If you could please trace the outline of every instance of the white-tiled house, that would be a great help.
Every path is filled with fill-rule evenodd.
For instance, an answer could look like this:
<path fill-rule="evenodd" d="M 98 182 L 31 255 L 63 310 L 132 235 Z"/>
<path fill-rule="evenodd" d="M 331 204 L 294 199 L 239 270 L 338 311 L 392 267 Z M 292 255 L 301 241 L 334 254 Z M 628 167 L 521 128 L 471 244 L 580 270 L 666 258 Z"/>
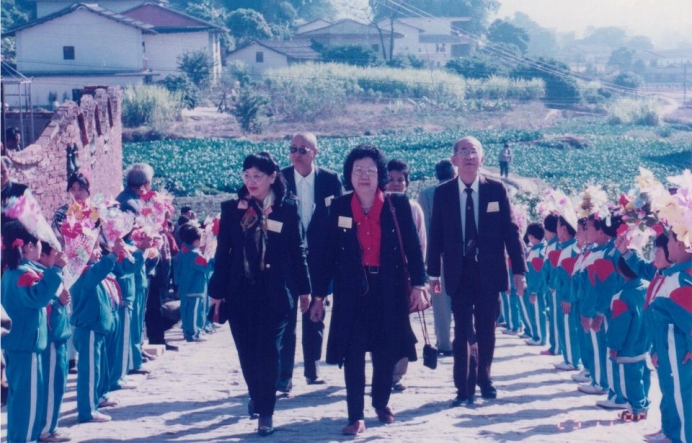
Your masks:
<path fill-rule="evenodd" d="M 292 41 L 281 41 L 255 40 L 248 45 L 235 51 L 228 56 L 227 63 L 233 61 L 240 61 L 247 65 L 250 75 L 259 75 L 269 69 L 274 69 L 286 67 L 296 63 L 301 63 L 318 60 L 321 55 L 311 48 L 311 41 L 306 39 L 299 39 Z"/>

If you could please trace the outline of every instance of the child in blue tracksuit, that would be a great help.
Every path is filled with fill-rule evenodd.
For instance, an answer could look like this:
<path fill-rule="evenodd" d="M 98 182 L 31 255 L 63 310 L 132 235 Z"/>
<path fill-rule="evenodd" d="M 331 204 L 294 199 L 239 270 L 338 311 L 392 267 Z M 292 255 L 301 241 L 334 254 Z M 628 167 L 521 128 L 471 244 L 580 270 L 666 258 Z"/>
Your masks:
<path fill-rule="evenodd" d="M 668 243 L 668 251 L 670 259 L 674 264 L 670 267 L 661 271 L 664 279 L 656 289 L 649 307 L 652 311 L 654 347 L 656 351 L 652 358 L 657 370 L 662 388 L 661 410 L 667 412 L 662 415 L 662 430 L 665 437 L 675 442 L 692 442 L 692 253 L 688 252 L 688 247 L 671 232 Z"/>
<path fill-rule="evenodd" d="M 98 411 L 98 406 L 103 378 L 109 376 L 102 371 L 102 360 L 105 356 L 105 342 L 107 334 L 111 333 L 114 327 L 111 300 L 108 289 L 104 281 L 112 271 L 122 247 L 121 243 L 115 242 L 112 254 L 102 256 L 100 245 L 96 245 L 85 270 L 73 286 L 71 291 L 73 308 L 71 323 L 75 327 L 74 334 L 74 343 L 79 353 L 78 366 L 77 392 L 78 422 L 103 422 L 110 421 L 111 417 Z"/>
<path fill-rule="evenodd" d="M 572 379 L 580 383 L 587 383 L 591 387 L 591 381 L 590 368 L 592 368 L 592 348 L 588 345 L 591 341 L 590 333 L 581 326 L 581 306 L 583 299 L 588 277 L 586 266 L 593 245 L 587 241 L 586 226 L 586 218 L 582 218 L 578 220 L 577 239 L 577 245 L 580 247 L 581 251 L 577 257 L 573 274 L 570 292 L 570 297 L 571 309 L 574 313 L 577 326 L 576 334 L 578 338 L 579 345 L 583 367 L 582 372 L 572 375 Z"/>
<path fill-rule="evenodd" d="M 543 254 L 545 259 L 542 271 L 546 288 L 545 295 L 545 302 L 548 321 L 548 336 L 549 348 L 541 352 L 541 355 L 557 355 L 561 354 L 558 326 L 560 311 L 554 287 L 554 281 L 553 274 L 560 255 L 557 234 L 557 228 L 558 216 L 555 214 L 550 214 L 544 218 L 545 237 L 546 242 Z"/>
<path fill-rule="evenodd" d="M 187 341 L 200 341 L 199 311 L 203 310 L 204 298 L 207 293 L 208 274 L 213 270 L 213 264 L 205 259 L 197 249 L 200 243 L 202 232 L 196 225 L 186 224 L 181 227 L 179 232 L 183 243 L 177 261 L 178 288 L 181 304 L 181 317 L 184 336 Z"/>
<path fill-rule="evenodd" d="M 41 433 L 41 419 L 46 407 L 42 361 L 42 353 L 46 349 L 48 338 L 46 314 L 46 306 L 54 297 L 62 283 L 62 267 L 66 265 L 65 254 L 58 253 L 55 260 L 55 265 L 41 272 L 32 262 L 39 260 L 41 249 L 41 242 L 28 232 L 20 222 L 10 221 L 3 226 L 3 237 L 2 266 L 7 268 L 2 277 L 2 304 L 8 315 L 13 321 L 12 330 L 1 340 L 6 359 L 6 373 L 9 386 L 7 406 L 7 442 L 13 443 L 36 441 Z"/>
<path fill-rule="evenodd" d="M 43 426 L 40 437 L 40 441 L 69 441 L 69 437 L 62 431 L 58 429 L 58 422 L 61 406 L 66 389 L 68 372 L 68 355 L 67 342 L 72 334 L 69 322 L 68 305 L 70 301 L 70 294 L 66 289 L 61 287 L 46 308 L 47 312 L 48 345 L 42 356 L 45 384 L 46 412 L 43 416 L 41 422 Z M 53 267 L 58 251 L 54 249 L 46 242 L 42 242 L 40 257 L 37 264 L 42 272 Z"/>
<path fill-rule="evenodd" d="M 629 405 L 629 410 L 619 413 L 619 418 L 624 421 L 638 421 L 646 418 L 649 405 L 646 391 L 649 384 L 646 363 L 648 348 L 643 312 L 648 282 L 638 277 L 627 265 L 625 259 L 621 256 L 618 261 L 618 272 L 622 275 L 625 282 L 621 291 L 615 294 L 611 302 L 611 318 L 607 334 L 607 343 L 609 350 L 609 357 L 617 362 L 620 372 L 621 389 Z"/>
<path fill-rule="evenodd" d="M 527 284 L 524 296 L 524 304 L 527 308 L 527 315 L 532 333 L 532 337 L 526 340 L 527 344 L 533 346 L 542 346 L 546 344 L 545 282 L 542 274 L 542 270 L 545 260 L 544 252 L 545 244 L 543 241 L 544 235 L 544 229 L 540 223 L 530 223 L 527 228 L 527 236 L 529 241 L 530 247 L 527 258 L 527 265 L 528 271 L 526 276 Z"/>
<path fill-rule="evenodd" d="M 507 257 L 510 282 L 510 287 L 508 291 L 500 292 L 501 298 L 500 297 L 502 313 L 506 329 L 502 333 L 504 334 L 517 336 L 521 334 L 521 330 L 523 325 L 520 310 L 519 298 L 514 287 L 513 280 L 513 276 L 511 268 L 511 261 Z"/>

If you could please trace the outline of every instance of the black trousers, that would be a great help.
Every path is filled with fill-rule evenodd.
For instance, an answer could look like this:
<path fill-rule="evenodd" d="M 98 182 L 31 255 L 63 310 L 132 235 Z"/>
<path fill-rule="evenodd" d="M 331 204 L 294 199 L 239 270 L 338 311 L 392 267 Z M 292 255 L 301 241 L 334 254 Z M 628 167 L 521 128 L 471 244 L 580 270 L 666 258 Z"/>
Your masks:
<path fill-rule="evenodd" d="M 157 271 L 155 276 L 150 279 L 144 319 L 146 327 L 148 340 L 150 344 L 165 344 L 165 331 L 169 329 L 175 324 L 163 318 L 161 313 L 162 299 L 168 295 L 168 283 L 170 276 L 170 263 L 161 259 L 157 265 Z"/>
<path fill-rule="evenodd" d="M 279 370 L 279 354 L 282 337 L 288 321 L 288 313 L 281 313 L 274 311 L 268 301 L 268 297 L 262 294 L 262 287 L 250 288 L 247 299 L 242 303 L 228 307 L 228 315 L 231 332 L 237 349 L 243 375 L 249 390 L 249 396 L 254 402 L 254 411 L 263 417 L 273 415 L 276 399 L 276 383 Z"/>
<path fill-rule="evenodd" d="M 474 396 L 476 384 L 483 385 L 489 382 L 491 378 L 491 368 L 495 346 L 495 329 L 500 307 L 499 293 L 488 293 L 481 290 L 478 262 L 465 260 L 464 265 L 462 285 L 458 293 L 452 296 L 452 311 L 455 323 L 455 337 L 453 343 L 454 366 L 453 371 L 454 381 L 458 396 L 465 398 Z"/>
<path fill-rule="evenodd" d="M 321 355 L 323 343 L 324 327 L 324 321 L 315 322 L 311 321 L 309 310 L 302 315 L 302 345 L 304 361 L 304 377 L 311 379 L 317 378 L 317 362 L 321 359 Z M 282 341 L 282 346 L 280 354 L 280 373 L 276 388 L 280 390 L 287 388 L 292 379 L 295 359 L 297 319 L 299 308 L 299 303 L 297 299 L 294 308 L 289 315 L 289 320 L 284 333 Z"/>
<path fill-rule="evenodd" d="M 389 332 L 381 329 L 381 322 L 377 322 L 378 312 L 387 308 L 382 301 L 380 278 L 376 275 L 368 274 L 369 293 L 357 299 L 356 317 L 345 355 L 344 365 L 345 381 L 347 393 L 348 422 L 364 419 L 365 373 L 365 360 L 366 352 L 371 351 L 373 369 L 372 390 L 372 404 L 374 408 L 381 409 L 387 407 L 390 398 L 394 366 L 396 361 L 390 356 L 390 352 L 381 345 L 378 339 Z"/>

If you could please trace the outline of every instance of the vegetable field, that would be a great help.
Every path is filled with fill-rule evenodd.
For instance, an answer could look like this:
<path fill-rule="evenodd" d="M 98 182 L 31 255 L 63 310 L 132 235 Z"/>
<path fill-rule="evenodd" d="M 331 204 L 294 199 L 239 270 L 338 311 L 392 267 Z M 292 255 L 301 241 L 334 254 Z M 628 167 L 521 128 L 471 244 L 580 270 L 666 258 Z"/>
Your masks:
<path fill-rule="evenodd" d="M 433 177 L 435 162 L 450 155 L 453 141 L 464 135 L 474 135 L 483 142 L 486 152 L 486 166 L 497 166 L 497 155 L 504 141 L 510 142 L 514 152 L 513 172 L 524 176 L 543 179 L 550 185 L 571 193 L 578 192 L 587 182 L 610 183 L 625 191 L 631 187 L 640 165 L 647 167 L 660 179 L 690 167 L 691 145 L 672 140 L 676 137 L 660 138 L 632 136 L 632 127 L 612 126 L 593 120 L 586 123 L 582 120 L 578 123 L 567 122 L 544 131 L 500 130 L 452 131 L 436 133 L 420 133 L 397 136 L 379 136 L 343 139 L 320 138 L 318 163 L 322 166 L 341 172 L 346 151 L 359 144 L 371 144 L 383 149 L 388 158 L 402 158 L 409 163 L 413 181 Z M 176 195 L 196 195 L 223 192 L 235 192 L 242 186 L 241 167 L 244 157 L 251 152 L 268 151 L 284 166 L 288 165 L 288 141 L 261 143 L 223 139 L 188 139 L 124 144 L 124 163 L 148 162 L 155 168 L 158 185 L 163 185 Z M 587 139 L 589 143 L 587 147 L 577 148 L 555 140 L 564 133 Z"/>

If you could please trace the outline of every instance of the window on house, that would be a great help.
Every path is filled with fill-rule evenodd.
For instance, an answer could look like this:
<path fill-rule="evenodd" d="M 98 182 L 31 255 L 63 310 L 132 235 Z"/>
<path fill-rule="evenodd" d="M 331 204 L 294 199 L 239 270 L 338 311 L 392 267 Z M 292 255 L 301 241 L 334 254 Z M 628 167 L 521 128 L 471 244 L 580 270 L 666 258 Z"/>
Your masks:
<path fill-rule="evenodd" d="M 74 46 L 63 46 L 63 59 L 66 60 L 74 60 L 75 58 L 75 50 Z"/>
<path fill-rule="evenodd" d="M 263 63 L 264 61 L 264 53 L 262 52 L 256 52 L 256 63 Z"/>

